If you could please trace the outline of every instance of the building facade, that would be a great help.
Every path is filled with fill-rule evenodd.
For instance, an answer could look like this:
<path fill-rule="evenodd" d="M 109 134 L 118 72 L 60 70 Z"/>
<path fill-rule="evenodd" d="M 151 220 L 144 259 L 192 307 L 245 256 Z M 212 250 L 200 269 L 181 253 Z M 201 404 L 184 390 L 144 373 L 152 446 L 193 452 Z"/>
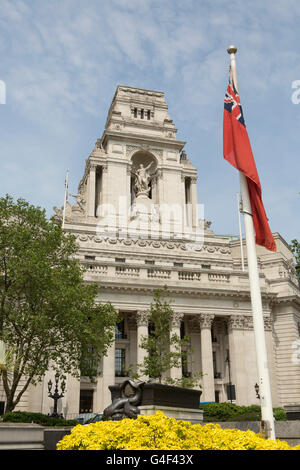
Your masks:
<path fill-rule="evenodd" d="M 167 285 L 174 309 L 173 332 L 191 338 L 187 347 L 193 352 L 187 364 L 169 371 L 170 377 L 203 373 L 201 401 L 231 401 L 242 405 L 259 404 L 254 387 L 258 379 L 245 244 L 244 249 L 246 270 L 242 269 L 240 242 L 237 237 L 216 235 L 204 219 L 197 195 L 197 171 L 184 151 L 185 143 L 177 139 L 175 126 L 169 115 L 164 93 L 118 85 L 109 110 L 104 131 L 85 163 L 85 170 L 72 204 L 68 201 L 65 214 L 65 229 L 76 236 L 79 247 L 77 257 L 86 268 L 85 280 L 99 283 L 99 302 L 111 302 L 118 311 L 121 319 L 116 329 L 115 341 L 101 365 L 102 374 L 94 384 L 84 376 L 79 380 L 68 377 L 65 397 L 61 401 L 61 412 L 70 418 L 84 411 L 100 412 L 111 402 L 108 386 L 124 380 L 130 371 L 136 372 L 137 364 L 142 362 L 145 352 L 140 346 L 141 338 L 148 335 L 148 313 L 155 289 Z M 286 242 L 276 232 L 274 236 L 277 247 L 276 254 L 257 246 L 265 329 L 273 403 L 274 407 L 300 403 L 300 338 L 300 293 L 292 254 Z M 50 370 L 43 383 L 29 390 L 20 407 L 26 409 L 48 413 L 52 403 L 47 394 L 47 383 L 51 374 Z M 62 217 L 62 211 L 56 209 L 58 219 Z"/>

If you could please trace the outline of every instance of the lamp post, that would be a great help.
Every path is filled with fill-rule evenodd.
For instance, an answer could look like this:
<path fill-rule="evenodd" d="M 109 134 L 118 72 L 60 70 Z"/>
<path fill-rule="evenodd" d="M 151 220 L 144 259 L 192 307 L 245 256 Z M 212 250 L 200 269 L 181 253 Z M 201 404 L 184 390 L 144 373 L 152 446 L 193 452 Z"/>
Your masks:
<path fill-rule="evenodd" d="M 225 360 L 228 364 L 228 368 L 229 382 L 229 388 L 230 400 L 231 404 L 233 400 L 232 399 L 232 391 L 231 374 L 230 360 L 229 353 L 229 349 L 227 352 L 227 356 Z"/>
<path fill-rule="evenodd" d="M 61 393 L 58 392 L 58 389 L 59 375 L 57 372 L 55 375 L 55 388 L 54 393 L 51 393 L 52 385 L 53 385 L 51 379 L 49 380 L 48 385 L 48 396 L 54 400 L 54 405 L 53 412 L 50 417 L 59 417 L 58 413 L 57 412 L 57 404 L 58 400 L 64 396 L 65 389 L 66 385 L 64 379 L 61 382 Z"/>

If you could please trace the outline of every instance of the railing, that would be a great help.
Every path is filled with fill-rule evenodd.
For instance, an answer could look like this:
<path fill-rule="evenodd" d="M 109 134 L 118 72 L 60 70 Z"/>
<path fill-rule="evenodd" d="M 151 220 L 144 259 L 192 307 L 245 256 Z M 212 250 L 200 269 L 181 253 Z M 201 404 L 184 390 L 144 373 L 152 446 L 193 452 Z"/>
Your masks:
<path fill-rule="evenodd" d="M 171 271 L 157 268 L 147 269 L 147 274 L 148 278 L 165 279 L 170 279 L 171 275 Z"/>
<path fill-rule="evenodd" d="M 209 281 L 218 282 L 229 282 L 230 280 L 230 275 L 228 274 L 212 273 L 208 273 L 208 279 Z"/>
<path fill-rule="evenodd" d="M 139 275 L 139 268 L 130 267 L 122 266 L 117 266 L 116 265 L 115 270 L 116 275 L 126 277 L 138 277 Z"/>
<path fill-rule="evenodd" d="M 188 282 L 199 282 L 203 285 L 210 283 L 214 283 L 227 284 L 234 281 L 234 277 L 237 277 L 237 283 L 238 281 L 238 274 L 232 273 L 233 274 L 218 272 L 207 272 L 207 270 L 187 270 L 174 267 L 166 268 L 158 266 L 153 267 L 145 266 L 139 266 L 127 265 L 123 266 L 115 265 L 92 263 L 84 263 L 87 275 L 98 276 L 102 276 L 124 278 L 152 279 Z"/>
<path fill-rule="evenodd" d="M 200 280 L 201 278 L 201 273 L 199 272 L 180 271 L 179 271 L 178 274 L 178 278 L 179 280 L 188 281 Z"/>
<path fill-rule="evenodd" d="M 106 265 L 102 265 L 94 263 L 92 264 L 84 264 L 85 269 L 86 269 L 89 274 L 99 275 L 103 275 L 107 274 L 108 268 L 108 266 Z"/>

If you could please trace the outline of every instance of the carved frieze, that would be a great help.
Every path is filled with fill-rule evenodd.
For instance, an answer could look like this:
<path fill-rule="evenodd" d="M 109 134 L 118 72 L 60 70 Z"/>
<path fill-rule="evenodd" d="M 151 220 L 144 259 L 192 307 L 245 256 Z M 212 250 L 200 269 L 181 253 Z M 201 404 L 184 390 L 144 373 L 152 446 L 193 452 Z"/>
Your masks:
<path fill-rule="evenodd" d="M 101 240 L 106 243 L 118 245 L 124 245 L 128 246 L 133 245 L 139 245 L 145 247 L 162 248 L 166 248 L 170 250 L 177 249 L 186 250 L 191 247 L 191 242 L 188 243 L 188 248 L 185 242 L 181 242 L 169 240 L 142 239 L 120 238 L 112 238 L 105 236 L 101 236 Z M 212 254 L 217 253 L 215 254 L 227 255 L 231 253 L 230 248 L 223 247 L 215 245 L 200 245 L 195 243 L 195 251 L 200 252 Z M 99 243 L 100 235 L 94 235 L 86 236 L 78 233 L 74 233 L 77 239 L 81 241 L 89 241 Z"/>

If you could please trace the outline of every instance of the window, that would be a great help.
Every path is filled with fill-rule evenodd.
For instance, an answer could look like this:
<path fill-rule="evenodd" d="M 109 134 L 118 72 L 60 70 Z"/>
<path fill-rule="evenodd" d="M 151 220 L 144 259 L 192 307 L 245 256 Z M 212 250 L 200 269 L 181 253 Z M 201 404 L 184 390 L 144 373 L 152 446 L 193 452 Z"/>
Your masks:
<path fill-rule="evenodd" d="M 137 108 L 134 108 L 133 112 L 134 118 L 137 118 Z"/>
<path fill-rule="evenodd" d="M 95 260 L 95 256 L 86 255 L 83 257 L 87 260 Z"/>
<path fill-rule="evenodd" d="M 5 406 L 5 402 L 4 401 L 0 401 L 0 415 L 1 417 L 4 413 Z"/>
<path fill-rule="evenodd" d="M 226 387 L 227 396 L 227 400 L 233 401 L 231 400 L 236 400 L 235 385 L 231 384 L 227 384 Z"/>
<path fill-rule="evenodd" d="M 125 349 L 115 349 L 115 376 L 119 376 L 121 377 L 125 375 Z"/>
<path fill-rule="evenodd" d="M 211 332 L 212 342 L 217 342 L 217 338 L 215 333 L 214 326 L 211 327 Z"/>
<path fill-rule="evenodd" d="M 125 328 L 125 323 L 124 318 L 122 321 L 118 322 L 115 326 L 115 339 L 126 339 Z"/>
<path fill-rule="evenodd" d="M 85 349 L 82 349 L 82 353 L 80 361 L 80 370 L 81 376 L 87 376 L 91 375 L 95 376 L 97 375 L 98 361 L 97 363 L 93 357 L 93 348 L 87 346 L 87 350 L 85 355 Z"/>
<path fill-rule="evenodd" d="M 93 411 L 93 390 L 80 390 L 80 396 L 79 413 L 89 413 Z"/>
<path fill-rule="evenodd" d="M 150 110 L 148 110 L 147 113 L 147 119 L 150 120 L 150 116 L 151 116 Z"/>
<path fill-rule="evenodd" d="M 216 376 L 217 370 L 217 366 L 216 353 L 217 352 L 213 351 L 213 368 L 214 376 Z"/>
<path fill-rule="evenodd" d="M 202 269 L 211 269 L 211 265 L 203 264 L 201 266 Z"/>
<path fill-rule="evenodd" d="M 174 263 L 174 267 L 183 267 L 183 263 L 175 262 Z"/>
<path fill-rule="evenodd" d="M 187 352 L 186 351 L 182 351 L 181 364 L 182 362 L 182 376 L 185 377 L 189 377 L 190 375 L 188 371 L 187 354 Z"/>
<path fill-rule="evenodd" d="M 145 260 L 145 264 L 149 265 L 153 265 L 156 263 L 152 260 Z"/>
<path fill-rule="evenodd" d="M 141 119 L 144 119 L 144 109 L 141 109 Z"/>
<path fill-rule="evenodd" d="M 185 324 L 183 320 L 180 324 L 180 337 L 182 340 L 185 336 Z"/>
<path fill-rule="evenodd" d="M 126 259 L 124 258 L 115 258 L 115 262 L 118 263 L 125 263 Z"/>

